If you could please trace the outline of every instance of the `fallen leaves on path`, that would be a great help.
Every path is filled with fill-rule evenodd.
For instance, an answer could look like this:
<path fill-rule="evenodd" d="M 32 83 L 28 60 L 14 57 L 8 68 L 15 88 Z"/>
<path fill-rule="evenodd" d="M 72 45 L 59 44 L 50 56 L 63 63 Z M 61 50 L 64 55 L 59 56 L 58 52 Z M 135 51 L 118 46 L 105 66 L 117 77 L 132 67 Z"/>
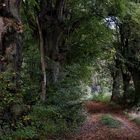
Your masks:
<path fill-rule="evenodd" d="M 85 108 L 89 113 L 88 117 L 86 121 L 81 128 L 77 134 L 69 139 L 70 140 L 140 140 L 140 126 L 137 125 L 133 122 L 128 119 L 123 112 L 123 110 L 121 107 L 113 105 L 97 102 L 91 102 L 91 101 L 85 103 Z M 113 116 L 113 118 L 118 120 L 122 123 L 121 127 L 117 128 L 110 128 L 105 125 L 102 124 L 100 120 L 103 115 L 107 115 L 106 114 Z"/>

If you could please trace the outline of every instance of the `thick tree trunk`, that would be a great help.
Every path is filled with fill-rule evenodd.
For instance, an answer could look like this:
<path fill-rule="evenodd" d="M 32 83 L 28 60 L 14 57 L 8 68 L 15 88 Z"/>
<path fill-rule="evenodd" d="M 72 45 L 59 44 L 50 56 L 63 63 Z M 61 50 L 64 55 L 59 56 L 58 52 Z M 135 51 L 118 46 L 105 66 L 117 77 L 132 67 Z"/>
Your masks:
<path fill-rule="evenodd" d="M 41 101 L 43 101 L 44 102 L 46 98 L 46 81 L 47 83 L 46 76 L 46 68 L 45 57 L 44 46 L 44 42 L 41 28 L 39 22 L 38 18 L 37 16 L 36 20 L 38 28 L 39 36 L 40 46 L 39 44 L 40 48 L 41 62 L 42 77 L 42 92 L 40 96 Z"/>
<path fill-rule="evenodd" d="M 64 34 L 65 30 L 65 23 L 66 13 L 64 12 L 65 6 L 65 0 L 58 0 L 56 1 L 41 1 L 41 9 L 45 9 L 40 12 L 40 18 L 44 23 L 44 20 L 47 24 L 47 26 L 46 28 L 46 24 L 42 24 L 42 30 L 44 42 L 45 55 L 47 58 L 47 79 L 47 85 L 54 85 L 58 82 L 60 73 L 60 60 L 59 53 L 60 55 L 59 48 L 60 43 L 61 45 L 62 39 L 62 35 Z"/>
<path fill-rule="evenodd" d="M 45 46 L 47 52 L 46 53 L 49 59 L 47 62 L 47 67 L 48 65 L 47 69 L 49 72 L 49 76 L 47 77 L 50 77 L 46 80 L 48 80 L 47 82 L 49 85 L 52 84 L 54 85 L 55 84 L 58 82 L 60 71 L 59 53 L 59 46 L 61 42 L 61 33 L 56 27 L 55 32 L 51 32 L 47 33 L 46 37 L 45 38 L 46 42 L 45 43 L 46 48 Z"/>
<path fill-rule="evenodd" d="M 113 101 L 118 103 L 120 101 L 121 93 L 121 81 L 122 75 L 121 74 L 121 70 L 117 69 L 112 76 L 113 78 L 112 94 L 111 101 Z"/>
<path fill-rule="evenodd" d="M 19 94 L 20 86 L 20 72 L 22 61 L 22 32 L 23 32 L 22 28 L 22 24 L 20 20 L 19 8 L 20 4 L 15 0 L 4 0 L 0 1 L 0 74 L 1 74 L 9 80 L 4 80 L 0 81 L 10 85 L 12 84 L 12 86 L 6 87 L 2 87 L 0 92 L 5 96 L 3 97 L 2 95 L 1 99 L 2 103 L 4 97 L 9 97 L 10 94 L 15 97 L 16 97 L 17 94 Z M 3 108 L 3 112 L 7 115 L 7 118 L 6 119 L 4 115 L 3 117 L 5 122 L 4 121 L 4 125 L 7 125 L 9 122 L 9 125 L 13 128 L 15 127 L 10 125 L 15 123 L 15 118 L 18 116 L 13 117 L 16 110 L 11 111 L 11 109 L 18 101 L 15 100 L 14 103 L 12 100 L 8 100 L 5 104 L 6 104 L 6 107 Z M 20 0 L 17 1 L 20 2 Z M 9 94 L 8 96 L 6 95 Z"/>
<path fill-rule="evenodd" d="M 122 72 L 123 84 L 123 104 L 127 104 L 128 102 L 128 96 L 131 85 L 130 83 L 131 79 L 131 75 L 130 72 Z"/>
<path fill-rule="evenodd" d="M 134 70 L 130 73 L 132 73 L 132 77 L 134 82 L 135 92 L 135 97 L 134 104 L 140 103 L 140 71 L 138 70 L 136 70 L 132 69 Z"/>
<path fill-rule="evenodd" d="M 20 3 L 16 3 L 16 0 L 10 0 L 12 1 L 4 0 L 0 2 L 0 5 L 2 5 L 2 7 L 0 7 L 0 46 L 0 56 L 1 54 L 0 63 L 0 71 L 8 71 L 12 73 L 15 73 L 14 76 L 12 74 L 11 77 L 13 81 L 16 85 L 16 88 L 19 89 L 20 83 L 20 70 L 22 62 L 22 54 L 21 56 L 22 48 L 22 39 L 21 35 L 22 31 L 22 25 L 19 17 L 19 9 Z"/>
<path fill-rule="evenodd" d="M 121 97 L 122 91 L 122 74 L 121 67 L 121 63 L 119 59 L 115 59 L 114 61 L 115 63 L 114 68 L 115 66 L 114 70 L 112 70 L 111 74 L 113 79 L 112 92 L 111 102 L 112 101 L 117 103 L 121 103 L 121 99 L 120 101 Z"/>

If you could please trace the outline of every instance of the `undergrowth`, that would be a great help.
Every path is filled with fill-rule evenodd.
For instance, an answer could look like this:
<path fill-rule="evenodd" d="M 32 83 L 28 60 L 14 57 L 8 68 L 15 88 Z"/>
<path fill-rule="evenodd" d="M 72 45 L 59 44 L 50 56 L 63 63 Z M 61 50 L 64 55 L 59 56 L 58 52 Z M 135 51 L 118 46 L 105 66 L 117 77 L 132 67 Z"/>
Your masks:
<path fill-rule="evenodd" d="M 138 125 L 140 125 L 140 118 L 138 117 L 132 120 Z"/>
<path fill-rule="evenodd" d="M 103 102 L 108 103 L 110 102 L 111 96 L 107 94 L 101 93 L 103 94 L 95 95 L 94 95 L 92 100 L 95 101 Z"/>
<path fill-rule="evenodd" d="M 102 119 L 100 120 L 102 124 L 107 126 L 111 128 L 119 128 L 121 126 L 121 122 L 118 120 L 114 118 L 113 117 L 113 116 L 106 114 L 108 115 L 104 115 L 100 118 Z"/>

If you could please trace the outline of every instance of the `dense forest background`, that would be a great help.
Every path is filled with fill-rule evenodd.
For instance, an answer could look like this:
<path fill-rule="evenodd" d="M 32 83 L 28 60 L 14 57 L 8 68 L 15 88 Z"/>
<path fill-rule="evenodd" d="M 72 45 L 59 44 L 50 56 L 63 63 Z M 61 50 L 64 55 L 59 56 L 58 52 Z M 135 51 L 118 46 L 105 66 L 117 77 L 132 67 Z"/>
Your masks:
<path fill-rule="evenodd" d="M 37 139 L 43 140 L 47 138 L 58 139 L 62 139 L 66 135 L 74 132 L 81 126 L 87 115 L 86 111 L 82 107 L 83 102 L 88 99 L 89 89 L 94 84 L 98 84 L 102 88 L 100 97 L 106 93 L 110 95 L 109 100 L 124 107 L 135 108 L 139 108 L 140 104 L 140 0 L 22 0 L 0 0 L 0 140 Z"/>

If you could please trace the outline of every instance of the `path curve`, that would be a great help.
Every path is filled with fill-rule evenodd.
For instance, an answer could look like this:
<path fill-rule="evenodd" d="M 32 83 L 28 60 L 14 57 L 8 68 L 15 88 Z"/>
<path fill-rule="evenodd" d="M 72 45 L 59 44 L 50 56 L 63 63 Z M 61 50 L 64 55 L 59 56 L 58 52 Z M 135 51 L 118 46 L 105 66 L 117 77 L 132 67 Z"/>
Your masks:
<path fill-rule="evenodd" d="M 77 134 L 69 139 L 70 140 L 140 140 L 140 126 L 136 125 L 135 123 L 131 121 L 124 115 L 123 110 L 123 109 L 118 106 L 111 105 L 103 103 L 97 102 L 92 102 L 90 101 L 85 103 L 85 107 L 87 111 L 89 113 L 88 117 L 86 121 L 81 128 Z M 100 120 L 103 114 L 104 116 L 105 114 L 109 114 L 113 116 L 113 118 L 114 118 L 120 121 L 122 124 L 120 128 L 110 128 L 102 124 Z"/>

